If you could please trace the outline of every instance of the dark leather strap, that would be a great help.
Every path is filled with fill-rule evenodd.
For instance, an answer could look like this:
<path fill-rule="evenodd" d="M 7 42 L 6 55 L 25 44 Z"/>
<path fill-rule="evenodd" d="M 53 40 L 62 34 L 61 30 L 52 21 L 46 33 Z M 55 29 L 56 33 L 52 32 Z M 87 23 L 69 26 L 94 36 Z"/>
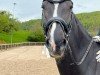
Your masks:
<path fill-rule="evenodd" d="M 67 33 L 71 28 L 70 22 L 68 23 L 66 23 L 63 19 L 56 17 L 54 17 L 50 19 L 46 24 L 44 28 L 46 33 L 47 31 L 48 33 L 49 28 L 51 27 L 52 23 L 57 22 L 55 23 L 59 23 L 63 30 L 64 31 Z M 47 33 L 46 34 L 47 36 Z"/>
<path fill-rule="evenodd" d="M 42 1 L 47 1 L 51 3 L 61 3 L 65 1 L 72 1 L 70 0 L 44 0 Z"/>

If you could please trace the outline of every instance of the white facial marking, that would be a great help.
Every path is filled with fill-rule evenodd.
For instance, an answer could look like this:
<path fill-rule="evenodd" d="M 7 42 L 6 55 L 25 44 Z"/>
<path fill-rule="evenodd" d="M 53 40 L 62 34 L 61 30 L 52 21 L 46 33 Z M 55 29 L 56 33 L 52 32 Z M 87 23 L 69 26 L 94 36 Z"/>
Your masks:
<path fill-rule="evenodd" d="M 56 23 L 53 23 L 51 30 L 50 37 L 51 35 L 50 41 L 51 45 L 53 48 L 54 51 L 55 49 L 55 45 L 54 36 L 54 32 L 56 28 Z"/>
<path fill-rule="evenodd" d="M 53 17 L 57 17 L 57 12 L 59 3 L 53 5 L 56 7 L 54 7 L 55 9 L 54 10 Z"/>
<path fill-rule="evenodd" d="M 50 34 L 51 38 L 50 41 L 51 45 L 53 48 L 54 51 L 56 46 L 55 44 L 54 37 L 54 32 L 56 28 L 56 24 L 57 25 L 55 21 L 52 25 Z M 59 3 L 53 5 L 56 7 L 54 7 L 55 9 L 54 10 L 53 17 L 57 17 L 57 12 Z"/>

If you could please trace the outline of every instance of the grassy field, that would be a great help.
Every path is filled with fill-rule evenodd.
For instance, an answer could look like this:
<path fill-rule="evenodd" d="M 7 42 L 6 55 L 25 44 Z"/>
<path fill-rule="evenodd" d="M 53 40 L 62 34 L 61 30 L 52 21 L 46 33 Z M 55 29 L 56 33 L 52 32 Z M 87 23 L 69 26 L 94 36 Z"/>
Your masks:
<path fill-rule="evenodd" d="M 23 31 L 19 31 L 13 32 L 12 38 L 13 36 L 12 41 L 13 42 L 15 43 L 20 42 L 27 42 L 27 37 L 32 33 L 30 31 L 26 31 L 22 30 Z M 9 34 L 0 33 L 0 40 L 5 41 L 7 42 L 5 43 L 10 43 L 11 41 L 11 35 Z"/>

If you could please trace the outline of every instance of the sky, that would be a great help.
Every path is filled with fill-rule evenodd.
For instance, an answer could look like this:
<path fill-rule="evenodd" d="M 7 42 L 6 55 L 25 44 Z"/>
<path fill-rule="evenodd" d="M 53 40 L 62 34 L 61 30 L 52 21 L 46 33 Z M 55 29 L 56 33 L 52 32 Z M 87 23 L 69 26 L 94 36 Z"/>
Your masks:
<path fill-rule="evenodd" d="M 34 19 L 41 18 L 41 11 L 42 9 L 41 8 L 42 0 L 0 0 L 0 10 L 5 10 L 13 14 L 15 18 L 16 18 L 21 21 L 27 21 L 31 19 Z M 95 11 L 100 11 L 100 0 L 72 0 L 74 4 L 73 11 L 75 13 L 92 12 Z M 16 3 L 15 7 L 14 4 L 14 3 Z"/>

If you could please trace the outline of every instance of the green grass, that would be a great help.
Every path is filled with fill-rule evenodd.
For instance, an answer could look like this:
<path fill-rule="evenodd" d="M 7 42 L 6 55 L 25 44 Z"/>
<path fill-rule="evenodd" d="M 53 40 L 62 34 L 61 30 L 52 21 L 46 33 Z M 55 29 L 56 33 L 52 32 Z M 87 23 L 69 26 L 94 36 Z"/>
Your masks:
<path fill-rule="evenodd" d="M 8 43 L 9 41 L 10 43 L 10 35 L 9 34 L 1 33 L 0 34 L 0 40 Z"/>
<path fill-rule="evenodd" d="M 13 32 L 12 41 L 13 43 L 22 42 L 27 42 L 27 37 L 33 32 L 23 30 L 21 31 L 19 31 Z M 0 33 L 0 40 L 2 40 L 6 42 L 6 43 L 10 43 L 11 41 L 11 35 L 9 34 Z"/>

